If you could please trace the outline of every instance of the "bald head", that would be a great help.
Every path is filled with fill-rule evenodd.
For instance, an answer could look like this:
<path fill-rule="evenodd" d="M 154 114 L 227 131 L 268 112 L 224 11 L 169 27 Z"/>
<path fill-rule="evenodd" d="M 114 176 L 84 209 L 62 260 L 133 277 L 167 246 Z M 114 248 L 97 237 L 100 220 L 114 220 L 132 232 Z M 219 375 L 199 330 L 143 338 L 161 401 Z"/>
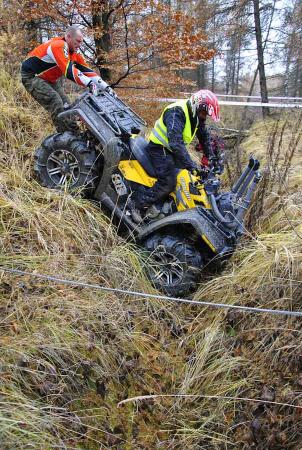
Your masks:
<path fill-rule="evenodd" d="M 65 33 L 65 40 L 67 43 L 71 52 L 73 52 L 79 49 L 83 42 L 83 34 L 81 30 L 76 26 L 72 26 L 68 27 Z"/>

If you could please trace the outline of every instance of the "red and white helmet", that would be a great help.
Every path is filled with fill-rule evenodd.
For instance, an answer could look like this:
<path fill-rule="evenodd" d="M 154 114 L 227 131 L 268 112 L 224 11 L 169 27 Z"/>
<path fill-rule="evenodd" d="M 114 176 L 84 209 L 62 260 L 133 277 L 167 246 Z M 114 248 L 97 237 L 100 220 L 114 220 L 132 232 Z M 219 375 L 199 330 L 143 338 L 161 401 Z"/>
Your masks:
<path fill-rule="evenodd" d="M 208 90 L 203 89 L 195 93 L 189 98 L 190 104 L 192 109 L 193 117 L 196 117 L 198 111 L 203 110 L 217 123 L 220 119 L 220 110 L 217 97 L 214 93 Z"/>

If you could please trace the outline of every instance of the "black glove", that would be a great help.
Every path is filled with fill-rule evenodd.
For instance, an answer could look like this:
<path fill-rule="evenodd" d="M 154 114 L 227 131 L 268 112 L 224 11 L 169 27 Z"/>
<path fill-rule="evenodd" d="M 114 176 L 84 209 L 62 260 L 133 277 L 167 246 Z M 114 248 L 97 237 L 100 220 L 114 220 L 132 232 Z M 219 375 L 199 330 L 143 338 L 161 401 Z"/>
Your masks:
<path fill-rule="evenodd" d="M 201 176 L 204 172 L 202 168 L 199 164 L 194 164 L 193 162 L 193 164 L 189 170 L 189 172 L 196 177 Z"/>
<path fill-rule="evenodd" d="M 196 165 L 192 170 L 190 170 L 193 176 L 198 176 L 196 177 L 204 178 L 208 175 L 209 171 L 210 170 L 206 167 L 200 167 Z"/>
<path fill-rule="evenodd" d="M 224 167 L 223 163 L 223 159 L 219 157 L 211 157 L 209 160 L 210 164 L 209 165 L 213 172 L 214 173 L 219 175 L 223 173 Z"/>

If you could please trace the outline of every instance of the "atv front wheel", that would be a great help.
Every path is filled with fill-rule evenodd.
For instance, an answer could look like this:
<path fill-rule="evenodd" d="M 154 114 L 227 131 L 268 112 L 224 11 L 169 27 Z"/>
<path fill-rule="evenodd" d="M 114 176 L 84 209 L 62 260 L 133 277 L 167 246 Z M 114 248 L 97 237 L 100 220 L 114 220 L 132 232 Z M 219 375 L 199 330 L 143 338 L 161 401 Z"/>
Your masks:
<path fill-rule="evenodd" d="M 99 168 L 97 162 L 97 156 L 96 152 L 87 146 L 87 142 L 70 132 L 63 132 L 65 133 L 52 135 L 45 139 L 41 145 L 35 152 L 35 161 L 34 170 L 41 184 L 46 187 L 58 189 L 67 188 L 69 190 L 73 190 L 81 188 L 88 194 L 94 190 L 96 185 L 96 181 L 99 175 Z"/>
<path fill-rule="evenodd" d="M 196 289 L 197 283 L 203 264 L 201 255 L 193 245 L 179 236 L 167 236 L 155 235 L 150 237 L 144 242 L 144 246 L 150 253 L 150 257 L 146 266 L 147 274 L 153 285 L 161 291 L 170 296 L 183 296 Z"/>

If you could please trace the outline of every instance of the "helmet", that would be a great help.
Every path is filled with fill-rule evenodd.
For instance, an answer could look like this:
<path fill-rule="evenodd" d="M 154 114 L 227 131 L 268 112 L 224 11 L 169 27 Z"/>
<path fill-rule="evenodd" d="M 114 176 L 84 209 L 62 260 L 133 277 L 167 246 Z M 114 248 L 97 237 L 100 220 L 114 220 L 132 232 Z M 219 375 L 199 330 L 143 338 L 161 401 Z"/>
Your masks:
<path fill-rule="evenodd" d="M 217 123 L 220 119 L 219 114 L 220 110 L 217 98 L 215 94 L 208 90 L 203 89 L 193 94 L 189 99 L 190 104 L 192 109 L 193 117 L 197 116 L 198 111 L 203 110 Z"/>

